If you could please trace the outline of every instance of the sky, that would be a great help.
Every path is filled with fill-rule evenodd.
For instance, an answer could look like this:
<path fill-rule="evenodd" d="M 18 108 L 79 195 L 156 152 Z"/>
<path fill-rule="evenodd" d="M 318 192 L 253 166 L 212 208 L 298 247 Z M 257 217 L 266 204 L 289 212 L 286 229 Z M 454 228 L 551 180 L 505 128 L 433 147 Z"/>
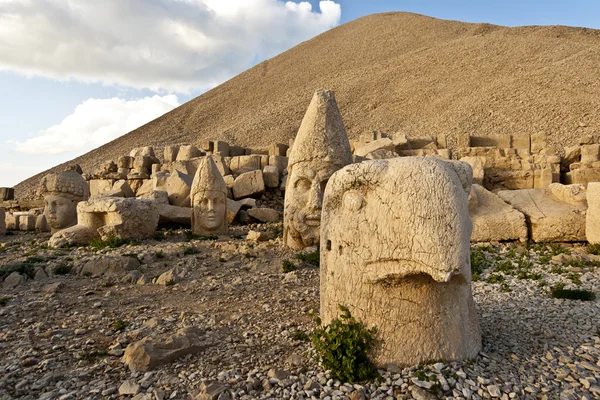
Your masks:
<path fill-rule="evenodd" d="M 567 25 L 600 29 L 600 0 L 328 0 L 324 1 L 234 0 L 0 0 L 0 187 L 13 186 L 30 176 L 83 154 L 148 122 L 203 93 L 256 64 L 336 26 L 372 13 L 402 11 L 467 22 L 484 22 L 508 26 L 535 25 Z"/>

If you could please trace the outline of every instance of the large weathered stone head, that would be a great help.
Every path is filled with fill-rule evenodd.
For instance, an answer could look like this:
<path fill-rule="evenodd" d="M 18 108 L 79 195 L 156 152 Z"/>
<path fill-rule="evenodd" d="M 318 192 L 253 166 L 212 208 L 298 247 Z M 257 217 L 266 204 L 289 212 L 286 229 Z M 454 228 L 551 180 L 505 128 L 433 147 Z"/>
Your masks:
<path fill-rule="evenodd" d="M 38 190 L 38 194 L 44 197 L 45 203 L 45 209 L 44 211 L 47 222 L 53 233 L 77 224 L 77 202 L 84 201 L 89 197 L 89 188 L 87 183 L 81 175 L 73 171 L 66 171 L 57 174 L 53 173 L 45 176 L 40 183 Z"/>
<path fill-rule="evenodd" d="M 288 177 L 285 194 L 284 215 L 284 240 L 287 246 L 298 249 L 319 244 L 321 211 L 324 189 L 331 175 L 336 171 L 352 162 L 352 155 L 346 131 L 333 92 L 320 90 L 315 93 L 301 124 L 290 154 L 288 165 Z"/>
<path fill-rule="evenodd" d="M 194 234 L 209 234 L 226 233 L 227 229 L 227 187 L 223 178 L 211 156 L 207 156 L 201 161 L 196 173 L 192 184 L 190 196 L 193 210 L 192 215 L 192 230 Z"/>
<path fill-rule="evenodd" d="M 457 359 L 474 357 L 480 349 L 481 340 L 477 316 L 471 293 L 470 249 L 469 245 L 472 226 L 468 211 L 467 199 L 471 184 L 471 170 L 467 163 L 442 161 L 434 158 L 409 157 L 365 162 L 348 166 L 334 174 L 329 181 L 324 198 L 321 237 L 321 318 L 326 324 L 338 315 L 338 305 L 347 306 L 358 319 L 377 327 L 380 341 L 374 357 L 377 364 L 409 365 L 436 359 Z"/>

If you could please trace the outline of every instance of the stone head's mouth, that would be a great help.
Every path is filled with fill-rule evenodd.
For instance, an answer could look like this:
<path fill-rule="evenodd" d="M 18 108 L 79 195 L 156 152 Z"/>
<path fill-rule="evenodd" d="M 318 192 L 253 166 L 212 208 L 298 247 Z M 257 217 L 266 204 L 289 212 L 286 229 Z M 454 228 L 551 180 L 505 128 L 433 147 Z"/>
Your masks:
<path fill-rule="evenodd" d="M 321 221 L 321 215 L 319 214 L 311 214 L 306 216 L 304 220 L 306 225 L 313 226 L 319 226 Z"/>
<path fill-rule="evenodd" d="M 429 265 L 413 259 L 378 259 L 366 263 L 366 267 L 363 276 L 363 282 L 371 284 L 399 281 L 415 275 L 428 275 L 435 281 L 441 283 L 447 283 L 454 277 L 463 275 L 460 268 L 456 267 L 437 267 Z"/>

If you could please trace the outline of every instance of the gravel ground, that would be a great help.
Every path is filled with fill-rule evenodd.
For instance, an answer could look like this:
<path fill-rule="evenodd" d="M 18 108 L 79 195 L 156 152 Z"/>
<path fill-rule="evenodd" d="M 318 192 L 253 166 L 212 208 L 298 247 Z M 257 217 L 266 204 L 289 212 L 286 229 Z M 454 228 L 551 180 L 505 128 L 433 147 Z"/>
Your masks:
<path fill-rule="evenodd" d="M 59 251 L 43 247 L 49 235 L 21 233 L 0 238 L 0 267 L 5 269 L 29 258 L 29 264 L 49 272 L 61 270 L 57 266 L 70 266 L 74 270 L 91 259 L 126 255 L 143 261 L 139 268 L 116 278 L 80 276 L 73 274 L 53 275 L 43 280 L 32 279 L 14 289 L 0 288 L 0 394 L 0 399 L 91 399 L 134 398 L 139 399 L 297 399 L 394 399 L 479 398 L 526 399 L 600 399 L 600 302 L 553 299 L 548 292 L 560 281 L 568 288 L 597 290 L 600 282 L 599 256 L 588 255 L 585 246 L 525 246 L 517 244 L 498 244 L 474 248 L 482 266 L 473 285 L 474 297 L 479 309 L 484 345 L 477 359 L 464 362 L 441 361 L 427 365 L 380 370 L 380 379 L 355 385 L 336 381 L 314 361 L 311 342 L 302 339 L 315 328 L 313 313 L 319 309 L 319 271 L 315 266 L 295 260 L 293 252 L 282 247 L 281 224 L 263 224 L 249 227 L 269 233 L 274 239 L 254 244 L 245 240 L 248 227 L 234 227 L 231 235 L 212 240 L 188 240 L 184 231 L 166 231 L 164 240 L 151 240 L 100 251 L 87 247 Z M 168 334 L 190 325 L 202 329 L 205 349 L 145 373 L 131 373 L 120 360 L 126 345 L 147 335 Z M 149 279 L 171 269 L 185 273 L 181 281 L 171 285 L 136 283 L 141 275 Z M 281 269 L 284 259 L 294 260 L 299 269 L 284 274 Z"/>

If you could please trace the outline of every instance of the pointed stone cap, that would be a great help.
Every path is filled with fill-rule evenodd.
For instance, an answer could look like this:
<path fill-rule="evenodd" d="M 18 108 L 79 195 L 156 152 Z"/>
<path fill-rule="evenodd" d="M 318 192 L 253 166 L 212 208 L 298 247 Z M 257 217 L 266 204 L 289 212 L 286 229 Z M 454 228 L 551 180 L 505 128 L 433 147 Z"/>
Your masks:
<path fill-rule="evenodd" d="M 190 196 L 193 202 L 194 197 L 203 192 L 210 190 L 223 192 L 227 196 L 227 187 L 223 178 L 211 156 L 207 156 L 202 159 L 199 165 L 192 183 Z"/>
<path fill-rule="evenodd" d="M 52 173 L 43 177 L 39 184 L 37 193 L 38 197 L 42 197 L 50 193 L 57 193 L 75 200 L 83 201 L 88 199 L 89 195 L 89 188 L 85 179 L 78 173 L 74 171 L 65 171 L 60 173 Z"/>
<path fill-rule="evenodd" d="M 330 91 L 318 90 L 314 95 L 302 121 L 290 153 L 288 168 L 299 162 L 309 161 L 326 162 L 342 167 L 352 163 L 352 155 L 349 142 L 342 118 L 336 102 L 334 92 Z"/>

